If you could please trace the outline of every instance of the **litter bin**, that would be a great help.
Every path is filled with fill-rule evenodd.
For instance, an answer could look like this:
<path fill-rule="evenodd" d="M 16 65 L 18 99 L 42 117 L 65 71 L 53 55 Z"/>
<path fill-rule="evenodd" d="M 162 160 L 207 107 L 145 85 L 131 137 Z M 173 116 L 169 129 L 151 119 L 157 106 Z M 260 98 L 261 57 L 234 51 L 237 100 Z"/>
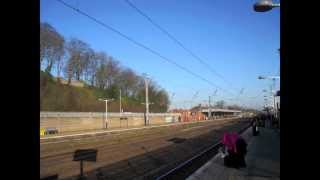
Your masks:
<path fill-rule="evenodd" d="M 45 131 L 47 131 L 43 128 L 40 128 L 40 136 L 44 136 L 45 135 Z"/>

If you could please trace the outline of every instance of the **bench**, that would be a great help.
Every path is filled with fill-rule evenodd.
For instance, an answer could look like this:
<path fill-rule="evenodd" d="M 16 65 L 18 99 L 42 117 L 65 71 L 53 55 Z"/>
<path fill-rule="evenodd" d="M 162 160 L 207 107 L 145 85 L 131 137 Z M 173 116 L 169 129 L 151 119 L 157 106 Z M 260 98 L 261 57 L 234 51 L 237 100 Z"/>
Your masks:
<path fill-rule="evenodd" d="M 45 132 L 46 135 L 51 134 L 57 134 L 58 133 L 58 129 L 54 127 L 49 127 L 51 128 L 47 128 L 46 127 Z"/>

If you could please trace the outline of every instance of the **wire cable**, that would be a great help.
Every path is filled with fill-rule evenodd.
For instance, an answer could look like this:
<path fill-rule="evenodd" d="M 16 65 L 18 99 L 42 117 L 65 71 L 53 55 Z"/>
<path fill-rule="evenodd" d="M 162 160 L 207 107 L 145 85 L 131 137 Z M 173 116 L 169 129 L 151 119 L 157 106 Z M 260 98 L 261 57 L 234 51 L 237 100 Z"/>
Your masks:
<path fill-rule="evenodd" d="M 203 77 L 180 65 L 174 61 L 162 55 L 158 52 L 138 42 L 132 38 L 124 34 L 112 27 L 95 18 L 84 12 L 61 0 L 55 0 L 67 7 L 88 18 L 92 20 L 98 24 L 108 29 L 121 36 L 129 41 L 146 50 L 157 56 L 170 63 L 181 69 L 190 74 L 202 80 L 215 87 L 232 95 L 234 95 L 234 94 L 227 90 L 213 83 L 207 79 Z"/>
<path fill-rule="evenodd" d="M 207 63 L 194 53 L 179 41 L 172 35 L 166 30 L 153 20 L 147 15 L 138 8 L 131 2 L 128 0 L 124 0 L 128 5 L 134 9 L 141 15 L 146 18 L 149 22 L 155 26 L 161 31 L 168 36 L 171 40 L 177 44 L 187 52 L 195 59 L 199 61 L 201 64 L 207 68 L 214 74 L 223 80 L 231 87 L 235 90 L 237 91 L 238 90 L 234 89 L 232 83 L 227 80 L 220 74 L 215 70 Z"/>

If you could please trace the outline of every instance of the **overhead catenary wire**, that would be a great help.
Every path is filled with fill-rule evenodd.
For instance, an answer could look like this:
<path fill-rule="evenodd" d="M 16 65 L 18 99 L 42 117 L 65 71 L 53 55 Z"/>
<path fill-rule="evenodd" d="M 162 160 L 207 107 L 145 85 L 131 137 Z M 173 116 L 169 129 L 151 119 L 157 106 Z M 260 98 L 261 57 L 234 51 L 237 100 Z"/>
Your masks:
<path fill-rule="evenodd" d="M 92 20 L 98 24 L 110 30 L 124 38 L 138 46 L 148 51 L 166 61 L 172 64 L 186 72 L 196 77 L 219 89 L 232 95 L 234 94 L 231 92 L 217 85 L 205 78 L 195 73 L 181 65 L 170 59 L 162 55 L 158 52 L 148 47 L 143 44 L 138 42 L 132 38 L 122 33 L 116 29 L 106 24 L 92 16 L 81 10 L 76 8 L 69 4 L 61 0 L 55 0 L 58 2 L 69 8 L 82 15 Z"/>
<path fill-rule="evenodd" d="M 231 82 L 230 82 L 215 70 L 207 63 L 203 60 L 197 55 L 184 45 L 171 34 L 157 23 L 145 13 L 143 12 L 131 2 L 128 0 L 124 0 L 127 4 L 138 12 L 138 13 L 144 17 L 152 24 L 156 27 L 166 35 L 174 42 L 177 44 L 183 49 L 190 54 L 190 55 L 204 66 L 210 70 L 208 71 L 210 71 L 221 79 L 226 83 L 232 88 L 237 91 L 237 89 L 233 88 L 233 86 Z"/>
<path fill-rule="evenodd" d="M 248 99 L 255 99 L 259 97 L 261 97 L 261 94 L 262 96 L 264 92 L 260 92 L 258 95 L 250 97 L 245 97 Z"/>

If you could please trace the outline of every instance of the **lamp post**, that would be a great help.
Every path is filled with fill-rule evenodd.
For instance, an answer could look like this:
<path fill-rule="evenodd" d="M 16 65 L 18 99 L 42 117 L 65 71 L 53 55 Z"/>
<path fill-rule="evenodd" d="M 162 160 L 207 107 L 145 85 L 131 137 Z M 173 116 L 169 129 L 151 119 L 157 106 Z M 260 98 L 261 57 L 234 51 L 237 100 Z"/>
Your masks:
<path fill-rule="evenodd" d="M 209 101 L 208 102 L 209 106 L 208 113 L 208 117 L 209 121 L 211 118 L 211 96 L 209 96 Z"/>
<path fill-rule="evenodd" d="M 122 106 L 121 102 L 122 104 L 121 99 L 122 95 L 121 94 L 121 87 L 120 89 L 119 102 L 119 107 L 120 105 L 119 109 L 120 117 L 122 113 Z"/>
<path fill-rule="evenodd" d="M 155 104 L 153 102 L 149 102 L 147 104 L 145 103 L 140 103 L 147 106 L 146 107 L 145 120 L 145 125 L 149 125 L 149 105 Z"/>
<path fill-rule="evenodd" d="M 174 109 L 173 100 L 173 99 L 175 95 L 175 93 L 172 93 L 171 98 L 171 103 L 172 101 L 171 108 L 172 109 Z"/>
<path fill-rule="evenodd" d="M 280 3 L 273 3 L 272 0 L 260 0 L 260 1 L 254 4 L 253 7 L 254 11 L 259 12 L 264 12 L 269 11 L 276 7 L 280 7 Z M 274 108 L 275 116 L 276 115 L 277 117 L 277 112 L 276 112 Z M 275 96 L 274 98 L 274 107 L 275 109 Z M 278 50 L 280 55 L 280 48 Z"/>
<path fill-rule="evenodd" d="M 211 104 L 210 99 L 210 95 L 209 98 L 209 104 L 210 108 L 209 106 L 210 110 L 210 117 L 212 117 L 211 112 L 212 114 L 211 106 L 210 102 Z M 218 89 L 216 89 L 213 94 L 212 97 L 215 96 L 216 96 L 217 90 Z M 212 102 L 214 106 L 213 100 L 212 98 Z M 213 119 L 215 119 L 215 116 L 213 116 Z M 214 114 L 214 113 L 213 112 L 213 114 Z"/>
<path fill-rule="evenodd" d="M 148 76 L 149 75 L 145 73 L 143 74 L 145 85 L 145 107 L 146 105 L 145 114 L 145 120 L 146 124 L 149 124 L 149 105 L 152 103 L 149 103 L 148 90 L 148 88 L 150 80 Z"/>
<path fill-rule="evenodd" d="M 264 12 L 269 11 L 274 8 L 276 7 L 280 7 L 280 3 L 273 3 L 272 0 L 260 0 L 260 1 L 256 3 L 253 5 L 254 11 L 259 12 Z"/>
<path fill-rule="evenodd" d="M 264 79 L 271 79 L 273 82 L 273 87 L 272 84 L 270 88 L 273 99 L 273 113 L 275 119 L 277 117 L 276 102 L 275 96 L 276 98 L 275 88 L 276 82 L 274 82 L 278 79 L 280 79 L 280 77 L 278 76 L 260 76 L 257 78 L 261 80 Z"/>
<path fill-rule="evenodd" d="M 274 115 L 277 116 L 276 109 L 275 111 L 276 107 L 276 102 L 275 98 L 276 94 L 275 90 L 276 82 L 274 82 L 278 79 L 280 79 L 280 77 L 278 76 L 260 76 L 257 78 L 261 80 L 266 79 L 271 79 L 273 82 L 273 89 L 271 85 L 271 91 L 273 99 L 273 105 Z M 264 91 L 265 93 L 265 90 Z"/>
<path fill-rule="evenodd" d="M 108 124 L 107 118 L 108 106 L 108 102 L 115 100 L 113 99 L 103 99 L 99 98 L 99 101 L 105 101 L 106 105 L 106 110 L 105 117 L 104 128 L 107 128 L 108 127 L 107 123 Z"/>
<path fill-rule="evenodd" d="M 199 91 L 196 91 L 194 95 L 192 97 L 190 101 L 190 109 L 193 107 L 194 101 L 197 97 L 199 93 Z"/>

